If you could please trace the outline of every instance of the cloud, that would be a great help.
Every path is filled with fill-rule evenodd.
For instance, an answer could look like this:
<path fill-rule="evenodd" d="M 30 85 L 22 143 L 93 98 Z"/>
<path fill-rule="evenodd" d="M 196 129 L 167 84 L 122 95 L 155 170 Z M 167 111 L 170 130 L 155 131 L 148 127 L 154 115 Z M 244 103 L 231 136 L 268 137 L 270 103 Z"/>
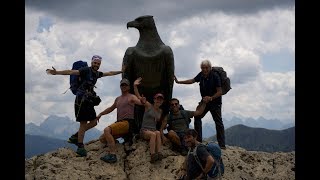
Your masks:
<path fill-rule="evenodd" d="M 294 7 L 288 6 L 282 7 L 285 3 L 281 3 L 275 8 L 271 8 L 271 4 L 262 6 L 261 1 L 259 11 L 248 13 L 227 13 L 223 11 L 209 11 L 199 8 L 205 5 L 186 4 L 186 6 L 193 5 L 201 10 L 188 13 L 182 13 L 173 21 L 166 21 L 165 17 L 155 16 L 157 28 L 163 42 L 171 47 L 174 53 L 175 63 L 175 74 L 181 80 L 193 78 L 200 72 L 200 62 L 204 59 L 209 59 L 216 66 L 223 66 L 231 80 L 232 90 L 223 97 L 223 114 L 232 113 L 247 117 L 259 117 L 285 119 L 294 120 L 294 104 L 295 88 L 293 67 L 288 71 L 274 72 L 270 71 L 264 72 L 264 66 L 268 61 L 262 63 L 262 59 L 270 54 L 274 56 L 282 53 L 284 58 L 294 58 L 285 61 L 294 61 L 295 43 L 294 36 L 295 32 Z M 122 21 L 126 15 L 114 13 L 105 20 L 94 20 L 93 16 L 81 20 L 81 16 L 71 15 L 72 7 L 68 15 L 64 14 L 71 5 L 69 0 L 63 3 L 64 7 L 58 13 L 59 1 L 52 4 L 52 10 L 46 8 L 52 3 L 48 0 L 46 5 L 42 1 L 27 1 L 26 12 L 25 63 L 25 70 L 26 122 L 39 122 L 43 120 L 49 115 L 57 115 L 68 116 L 74 120 L 74 111 L 73 106 L 74 96 L 69 90 L 66 94 L 62 94 L 69 86 L 69 76 L 54 76 L 45 74 L 45 70 L 54 66 L 57 70 L 70 69 L 74 61 L 81 59 L 90 62 L 92 55 L 97 54 L 103 57 L 100 71 L 120 70 L 124 54 L 127 48 L 136 44 L 140 35 L 136 29 L 126 29 L 126 21 Z M 98 80 L 96 90 L 103 102 L 96 108 L 97 114 L 112 104 L 115 98 L 120 95 L 119 84 L 122 75 L 104 77 Z M 194 110 L 200 98 L 199 87 L 197 83 L 190 85 L 174 84 L 173 97 L 178 97 L 186 109 Z M 103 117 L 97 127 L 101 130 L 108 124 L 116 120 L 116 111 Z M 75 8 L 84 14 L 94 13 L 89 5 L 86 11 L 79 10 L 87 3 L 83 0 Z M 175 10 L 179 13 L 180 9 L 172 5 L 172 1 L 167 1 L 160 6 L 172 8 L 168 15 Z M 120 8 L 120 2 L 111 2 L 114 7 L 118 7 L 118 12 L 127 12 Z M 132 4 L 133 14 L 140 9 Z M 48 22 L 50 23 L 40 31 L 36 30 Z M 145 6 L 140 8 L 152 8 L 148 1 Z M 137 16 L 130 14 L 128 22 Z M 209 114 L 203 120 L 212 121 Z M 97 14 L 100 7 L 96 6 Z M 104 17 L 99 13 L 98 17 Z M 144 2 L 139 0 L 138 4 Z M 231 6 L 230 11 L 234 10 Z"/>
<path fill-rule="evenodd" d="M 282 73 L 262 72 L 257 78 L 257 80 L 244 84 L 238 84 L 234 86 L 232 90 L 227 94 L 223 100 L 224 104 L 224 111 L 227 112 L 229 111 L 247 117 L 252 117 L 257 118 L 260 116 L 262 116 L 269 119 L 282 117 L 282 119 L 294 119 L 295 113 L 295 79 L 294 72 L 290 72 Z M 276 117 L 274 116 L 276 113 Z"/>
<path fill-rule="evenodd" d="M 95 0 L 94 2 L 82 0 L 70 0 L 66 1 L 60 0 L 51 1 L 31 0 L 26 0 L 25 3 L 28 8 L 40 11 L 44 11 L 67 21 L 95 21 L 105 23 L 111 23 L 124 24 L 133 18 L 143 15 L 154 15 L 158 20 L 166 22 L 179 21 L 187 17 L 191 17 L 203 12 L 213 13 L 220 12 L 231 14 L 248 14 L 255 13 L 261 10 L 270 9 L 277 7 L 285 7 L 294 5 L 294 1 L 290 0 L 258 0 L 254 1 L 248 0 L 239 0 L 235 1 L 231 0 L 201 0 L 201 2 L 194 0 L 186 0 L 178 1 L 164 0 L 160 1 L 156 0 L 143 0 L 129 1 L 107 0 L 109 1 L 101 0 Z"/>

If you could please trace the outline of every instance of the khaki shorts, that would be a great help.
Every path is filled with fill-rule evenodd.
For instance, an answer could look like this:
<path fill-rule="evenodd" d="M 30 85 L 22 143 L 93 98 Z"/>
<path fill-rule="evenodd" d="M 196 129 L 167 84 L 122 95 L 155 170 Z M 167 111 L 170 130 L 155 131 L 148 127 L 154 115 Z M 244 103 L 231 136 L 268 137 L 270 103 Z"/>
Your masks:
<path fill-rule="evenodd" d="M 110 125 L 109 126 L 111 130 L 111 134 L 116 137 L 121 137 L 129 133 L 129 122 L 126 120 L 122 120 L 124 121 L 119 121 L 114 123 Z"/>

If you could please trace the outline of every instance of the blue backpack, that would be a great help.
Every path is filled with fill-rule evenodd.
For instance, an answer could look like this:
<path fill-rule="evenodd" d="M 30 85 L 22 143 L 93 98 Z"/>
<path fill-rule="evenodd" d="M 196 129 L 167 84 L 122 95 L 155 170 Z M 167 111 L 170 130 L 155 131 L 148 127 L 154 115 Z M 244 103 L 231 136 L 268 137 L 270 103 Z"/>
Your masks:
<path fill-rule="evenodd" d="M 201 167 L 202 171 L 204 170 L 204 167 L 202 167 L 201 163 L 197 155 L 197 147 L 200 146 L 206 146 L 207 151 L 211 154 L 214 160 L 214 163 L 212 168 L 208 173 L 207 175 L 213 178 L 216 177 L 222 178 L 221 177 L 224 173 L 224 165 L 221 156 L 222 156 L 222 152 L 221 149 L 218 144 L 217 144 L 213 142 L 209 142 L 206 144 L 201 144 L 195 147 L 194 151 L 193 152 L 195 153 L 192 153 L 198 165 Z"/>
<path fill-rule="evenodd" d="M 82 82 L 79 75 L 70 75 L 70 88 L 73 94 L 76 95 L 77 93 L 78 88 L 81 86 Z M 81 60 L 77 60 L 79 61 L 74 62 L 72 66 L 72 70 L 77 70 L 83 67 L 88 67 L 88 66 L 87 62 Z"/>

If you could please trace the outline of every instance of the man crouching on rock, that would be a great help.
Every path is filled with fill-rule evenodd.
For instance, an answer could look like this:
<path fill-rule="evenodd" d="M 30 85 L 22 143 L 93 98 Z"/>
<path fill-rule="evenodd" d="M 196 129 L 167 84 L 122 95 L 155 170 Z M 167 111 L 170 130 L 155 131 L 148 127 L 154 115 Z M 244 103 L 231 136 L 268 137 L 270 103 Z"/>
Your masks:
<path fill-rule="evenodd" d="M 201 144 L 200 142 L 196 140 L 198 134 L 197 134 L 196 130 L 192 129 L 189 129 L 185 131 L 184 140 L 187 147 L 189 147 L 189 151 L 187 157 L 186 155 L 186 160 L 183 165 L 184 165 L 183 169 L 183 175 L 179 178 L 184 180 L 203 179 L 209 179 L 213 179 L 206 175 L 211 169 L 213 167 L 214 161 L 213 157 L 210 154 L 205 147 L 206 146 L 199 146 L 197 145 Z M 197 153 L 197 157 L 198 157 L 203 167 L 202 171 L 202 167 L 199 167 L 199 166 L 196 159 L 195 158 L 194 153 Z M 198 148 L 194 148 L 197 146 Z"/>

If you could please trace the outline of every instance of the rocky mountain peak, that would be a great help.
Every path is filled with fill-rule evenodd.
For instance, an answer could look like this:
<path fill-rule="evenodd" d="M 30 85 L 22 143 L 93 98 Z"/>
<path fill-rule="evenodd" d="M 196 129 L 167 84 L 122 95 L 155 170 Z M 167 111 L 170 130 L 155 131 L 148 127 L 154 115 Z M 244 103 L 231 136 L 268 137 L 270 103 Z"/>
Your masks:
<path fill-rule="evenodd" d="M 99 158 L 106 154 L 107 147 L 96 139 L 85 144 L 88 153 L 87 157 L 76 157 L 76 153 L 72 149 L 66 148 L 60 148 L 55 151 L 33 157 L 29 159 L 25 160 L 25 180 L 42 179 L 68 179 L 72 180 L 81 179 L 91 180 L 102 179 L 114 179 L 129 180 L 154 179 L 158 180 L 167 179 L 177 179 L 181 173 L 180 169 L 185 158 L 172 150 L 167 146 L 162 146 L 162 153 L 164 157 L 161 162 L 157 162 L 153 164 L 149 163 L 150 159 L 149 147 L 147 142 L 139 139 L 131 147 L 116 143 L 118 162 L 111 164 L 106 163 Z M 227 150 L 223 150 L 223 159 L 225 166 L 225 173 L 222 178 L 225 180 L 244 179 L 251 180 L 261 179 L 288 180 L 295 179 L 295 152 L 284 153 L 280 152 L 271 153 L 252 151 L 247 151 L 243 148 L 231 146 L 227 146 Z"/>

